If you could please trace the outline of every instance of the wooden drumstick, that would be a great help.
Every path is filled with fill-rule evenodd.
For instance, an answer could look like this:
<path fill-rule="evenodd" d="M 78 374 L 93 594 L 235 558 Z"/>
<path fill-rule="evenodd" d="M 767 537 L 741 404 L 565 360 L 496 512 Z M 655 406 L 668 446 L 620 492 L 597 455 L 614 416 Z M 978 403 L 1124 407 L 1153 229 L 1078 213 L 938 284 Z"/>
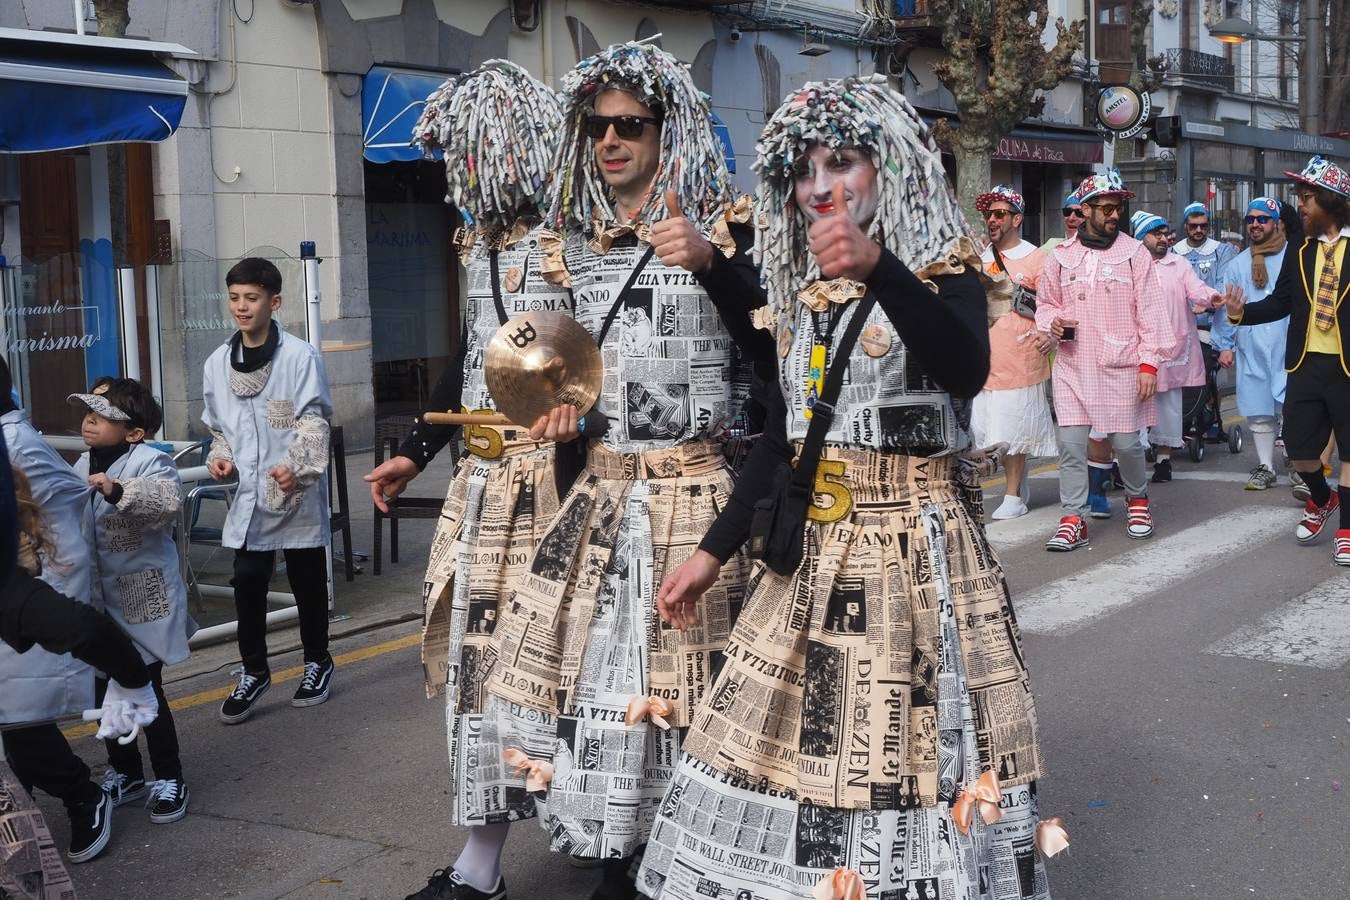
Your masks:
<path fill-rule="evenodd" d="M 508 417 L 499 413 L 474 413 L 428 412 L 423 414 L 422 419 L 429 424 L 442 425 L 483 425 L 500 426 L 515 425 Z"/>

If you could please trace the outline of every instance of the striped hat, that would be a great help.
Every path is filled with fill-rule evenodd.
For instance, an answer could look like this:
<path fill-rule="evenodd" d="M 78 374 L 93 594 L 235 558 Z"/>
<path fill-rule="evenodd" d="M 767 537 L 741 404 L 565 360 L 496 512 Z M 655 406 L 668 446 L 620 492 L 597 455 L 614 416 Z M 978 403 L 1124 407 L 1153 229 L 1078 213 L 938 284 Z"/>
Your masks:
<path fill-rule="evenodd" d="M 1182 217 L 1187 218 L 1193 215 L 1204 215 L 1207 217 L 1210 215 L 1208 207 L 1202 202 L 1197 201 L 1191 203 L 1184 208 Z"/>
<path fill-rule="evenodd" d="M 1141 240 L 1147 234 L 1159 228 L 1167 228 L 1170 224 L 1160 216 L 1143 211 L 1138 211 L 1131 216 L 1130 223 L 1131 233 L 1136 240 Z"/>

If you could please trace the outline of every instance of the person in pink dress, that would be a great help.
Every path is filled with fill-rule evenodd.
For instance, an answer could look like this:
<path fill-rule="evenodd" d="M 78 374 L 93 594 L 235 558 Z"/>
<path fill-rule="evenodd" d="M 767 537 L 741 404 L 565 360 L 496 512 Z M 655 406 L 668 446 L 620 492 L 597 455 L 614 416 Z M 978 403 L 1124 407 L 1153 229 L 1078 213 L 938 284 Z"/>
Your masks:
<path fill-rule="evenodd" d="M 1060 454 L 1061 523 L 1045 547 L 1052 551 L 1072 551 L 1088 542 L 1085 514 L 1089 510 L 1088 437 L 1092 430 L 1109 435 L 1125 485 L 1128 535 L 1143 539 L 1153 535 L 1143 448 L 1138 431 L 1157 422 L 1154 401 L 1159 369 L 1169 357 L 1173 342 L 1166 301 L 1151 254 L 1143 244 L 1119 231 L 1123 201 L 1136 196 L 1126 188 L 1116 170 L 1086 178 L 1078 190 L 1086 218 L 1074 239 L 1050 251 L 1039 283 L 1036 326 L 1058 341 L 1053 386 Z"/>
<path fill-rule="evenodd" d="M 991 362 L 989 376 L 972 406 L 972 436 L 978 448 L 1006 442 L 1008 448 L 1003 457 L 1006 474 L 1006 491 L 1001 505 L 991 514 L 994 520 L 1015 518 L 1028 513 L 1029 492 L 1026 477 L 1027 456 L 1049 456 L 1057 452 L 1054 423 L 1043 384 L 1051 376 L 1047 355 L 1050 342 L 1038 340 L 1033 312 L 1013 308 L 990 327 Z M 1021 237 L 1024 204 L 1022 195 L 1008 186 L 1000 185 L 976 197 L 976 207 L 985 218 L 990 242 L 980 259 L 989 274 L 1006 273 L 1014 284 L 1035 292 L 1044 264 L 1044 252 Z"/>
<path fill-rule="evenodd" d="M 1168 224 L 1162 217 L 1140 210 L 1131 217 L 1130 224 L 1135 239 L 1141 241 L 1151 254 L 1167 304 L 1168 321 L 1174 340 L 1169 357 L 1159 368 L 1155 402 L 1157 422 L 1149 431 L 1149 440 L 1156 454 L 1152 483 L 1163 483 L 1172 481 L 1171 451 L 1184 444 L 1182 388 L 1205 385 L 1205 365 L 1194 314 L 1210 309 L 1212 298 L 1220 296 L 1196 275 L 1194 270 L 1179 254 L 1169 253 L 1170 246 L 1167 237 Z"/>

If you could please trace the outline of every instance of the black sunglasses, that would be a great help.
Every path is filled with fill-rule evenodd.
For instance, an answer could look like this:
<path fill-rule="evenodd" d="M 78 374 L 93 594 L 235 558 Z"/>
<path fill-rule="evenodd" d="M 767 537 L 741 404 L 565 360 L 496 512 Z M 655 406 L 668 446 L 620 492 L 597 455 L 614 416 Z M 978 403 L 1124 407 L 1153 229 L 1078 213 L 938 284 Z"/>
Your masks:
<path fill-rule="evenodd" d="M 1071 208 L 1066 208 L 1061 211 L 1064 218 L 1067 218 L 1071 216 L 1085 217 L 1080 208 L 1076 207 Z"/>
<path fill-rule="evenodd" d="M 611 116 L 587 115 L 584 122 L 584 131 L 591 140 L 597 141 L 603 140 L 612 125 L 617 136 L 624 139 L 638 139 L 641 135 L 646 124 L 658 126 L 662 123 L 660 118 L 631 115 Z"/>

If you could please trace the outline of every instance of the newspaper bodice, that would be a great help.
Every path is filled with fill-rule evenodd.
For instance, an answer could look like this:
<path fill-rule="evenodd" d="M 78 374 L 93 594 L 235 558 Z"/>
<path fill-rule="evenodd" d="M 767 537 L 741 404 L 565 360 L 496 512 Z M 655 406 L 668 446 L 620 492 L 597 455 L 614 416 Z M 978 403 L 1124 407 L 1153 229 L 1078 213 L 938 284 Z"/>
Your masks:
<path fill-rule="evenodd" d="M 712 300 L 693 274 L 682 268 L 664 266 L 654 254 L 646 263 L 613 320 L 601 349 L 605 375 L 598 405 L 611 421 L 603 445 L 620 452 L 643 452 L 719 436 L 739 411 L 744 396 L 734 385 L 737 360 L 732 341 Z M 598 338 L 604 320 L 648 245 L 631 237 L 617 239 L 605 254 L 598 253 L 582 236 L 570 236 L 565 246 L 565 259 L 572 278 L 575 319 Z"/>
<path fill-rule="evenodd" d="M 849 353 L 849 363 L 825 442 L 834 446 L 869 449 L 918 456 L 938 456 L 960 451 L 969 446 L 970 409 L 968 401 L 955 400 L 922 370 L 879 305 L 874 305 L 857 343 Z M 789 315 L 792 334 L 786 356 L 780 352 L 780 383 L 789 411 L 787 431 L 789 440 L 804 441 L 810 422 L 807 413 L 813 346 L 818 338 L 829 334 L 826 372 L 838 363 L 837 348 L 858 306 L 857 299 L 841 305 L 833 303 L 824 311 L 814 314 L 805 304 L 795 301 Z M 780 348 L 790 340 L 779 333 Z M 829 323 L 832 316 L 837 318 L 832 330 Z"/>
<path fill-rule="evenodd" d="M 99 491 L 89 492 L 82 523 L 84 538 L 95 551 L 92 568 L 92 591 L 101 606 L 133 640 L 144 661 L 172 665 L 189 657 L 188 637 L 196 629 L 189 619 L 185 584 L 179 570 L 179 555 L 173 534 L 184 494 L 177 467 L 168 455 L 143 443 L 136 443 L 107 469 L 106 476 L 122 485 L 123 493 L 117 505 L 109 502 Z M 75 474 L 86 481 L 90 472 L 90 453 L 85 452 L 74 463 Z"/>
<path fill-rule="evenodd" d="M 465 309 L 465 371 L 461 403 L 470 410 L 496 409 L 486 384 L 483 366 L 485 349 L 505 320 L 525 313 L 545 310 L 570 312 L 571 304 L 566 288 L 552 285 L 543 279 L 540 272 L 539 227 L 535 227 L 519 240 L 511 242 L 480 238 L 469 249 L 465 263 L 467 285 Z M 502 311 L 498 310 L 494 297 L 491 258 L 494 248 L 496 252 Z"/>

